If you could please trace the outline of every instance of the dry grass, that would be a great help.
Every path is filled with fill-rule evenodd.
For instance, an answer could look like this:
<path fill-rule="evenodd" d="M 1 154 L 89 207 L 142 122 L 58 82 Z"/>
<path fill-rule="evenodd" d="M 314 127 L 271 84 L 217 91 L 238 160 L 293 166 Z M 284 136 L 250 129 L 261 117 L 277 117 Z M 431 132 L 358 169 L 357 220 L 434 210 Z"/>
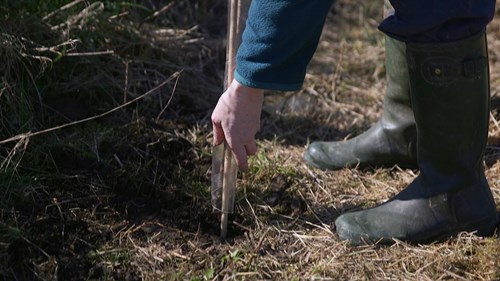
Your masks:
<path fill-rule="evenodd" d="M 93 50 L 83 41 L 78 60 L 70 61 L 64 56 L 55 77 L 45 69 L 44 77 L 52 86 L 38 89 L 43 99 L 29 104 L 37 112 L 46 107 L 63 110 L 77 101 L 75 108 L 86 108 L 79 116 L 43 112 L 41 121 L 29 123 L 32 131 L 90 116 L 105 112 L 148 91 L 178 71 L 184 69 L 175 89 L 173 83 L 114 115 L 31 139 L 27 142 L 2 148 L 3 170 L 0 179 L 2 196 L 0 216 L 0 278 L 9 280 L 162 280 L 500 280 L 500 241 L 498 237 L 480 238 L 468 233 L 431 245 L 410 245 L 400 242 L 388 247 L 352 247 L 339 240 L 331 226 L 340 213 L 355 208 L 370 206 L 388 199 L 411 182 L 418 172 L 396 168 L 367 171 L 348 169 L 332 172 L 318 171 L 303 164 L 302 153 L 309 141 L 320 139 L 341 139 L 361 132 L 380 116 L 383 92 L 385 88 L 382 35 L 375 29 L 382 14 L 382 4 L 355 0 L 339 0 L 335 5 L 326 25 L 322 41 L 310 67 L 303 90 L 293 93 L 268 94 L 259 141 L 260 152 L 251 161 L 251 172 L 240 176 L 235 213 L 232 217 L 227 242 L 218 239 L 218 214 L 212 212 L 209 195 L 210 139 L 209 115 L 222 86 L 223 60 L 223 32 L 213 26 L 224 27 L 222 1 L 199 1 L 195 7 L 192 1 L 173 1 L 159 5 L 143 1 L 150 11 L 141 15 L 141 9 L 123 8 L 108 14 L 95 5 L 100 14 L 84 22 L 82 3 L 51 15 L 47 21 L 68 37 L 58 40 L 60 44 L 78 35 L 78 28 L 68 29 L 68 25 L 87 25 L 92 30 L 103 30 L 108 48 Z M 500 17 L 500 12 L 488 29 L 491 69 L 492 108 L 486 173 L 500 210 Z M 18 93 L 35 93 L 34 86 L 20 88 L 10 81 L 3 81 L 0 98 L 20 99 Z M 5 138 L 28 130 L 10 122 Z M 89 52 L 112 50 L 112 55 L 87 56 Z M 67 77 L 61 73 L 76 67 L 84 68 Z M 31 67 L 22 66 L 6 68 L 20 73 Z M 11 48 L 13 58 L 25 45 Z M 59 54 L 43 53 L 51 61 Z M 167 25 L 173 21 L 180 26 Z M 35 94 L 30 100 L 39 100 Z"/>

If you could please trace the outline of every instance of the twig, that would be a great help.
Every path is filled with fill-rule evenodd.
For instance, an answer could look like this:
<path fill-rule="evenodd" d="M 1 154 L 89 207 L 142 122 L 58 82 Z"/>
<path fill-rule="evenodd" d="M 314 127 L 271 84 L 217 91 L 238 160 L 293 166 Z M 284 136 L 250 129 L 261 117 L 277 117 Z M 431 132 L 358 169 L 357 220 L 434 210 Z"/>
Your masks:
<path fill-rule="evenodd" d="M 72 7 L 84 1 L 85 0 L 76 0 L 63 6 L 56 10 L 51 12 L 42 18 L 42 21 L 44 21 L 48 19 L 57 13 L 63 11 Z"/>
<path fill-rule="evenodd" d="M 156 11 L 151 15 L 147 17 L 140 23 L 139 27 L 140 27 L 146 22 L 160 15 L 161 14 L 166 12 L 172 8 L 176 3 L 176 1 L 172 1 L 160 9 Z"/>
<path fill-rule="evenodd" d="M 255 248 L 254 249 L 254 253 L 256 253 L 257 254 L 262 246 L 263 242 L 270 230 L 271 229 L 267 228 L 263 235 L 260 238 Z"/>
<path fill-rule="evenodd" d="M 172 92 L 168 101 L 166 105 L 157 116 L 156 119 L 157 122 L 162 114 L 163 114 L 170 104 L 173 98 L 177 85 L 178 81 L 180 77 L 180 75 L 178 75 L 173 87 Z"/>
<path fill-rule="evenodd" d="M 125 61 L 125 77 L 123 99 L 123 103 L 127 102 L 127 97 L 129 85 L 129 61 Z"/>
<path fill-rule="evenodd" d="M 464 280 L 466 281 L 470 279 L 467 279 L 455 273 L 450 271 L 443 268 L 441 268 L 442 271 L 447 274 L 454 278 L 456 280 Z"/>
<path fill-rule="evenodd" d="M 500 130 L 500 122 L 496 120 L 494 115 L 490 112 L 490 118 L 493 122 L 497 128 L 498 129 Z"/>
<path fill-rule="evenodd" d="M 149 95 L 170 82 L 174 79 L 178 77 L 183 70 L 173 73 L 167 80 L 166 80 L 157 86 L 138 97 L 132 100 L 110 110 L 106 112 L 90 117 L 80 120 L 54 127 L 42 130 L 35 132 L 30 132 L 19 134 L 10 138 L 0 141 L 0 144 L 3 144 L 19 140 L 25 138 L 27 138 L 35 136 L 54 131 L 64 128 L 84 123 L 93 120 L 106 116 L 127 106 Z"/>
<path fill-rule="evenodd" d="M 34 247 L 38 250 L 45 256 L 50 259 L 51 257 L 47 252 L 42 249 L 42 248 L 35 244 L 25 237 L 22 237 L 23 240 L 29 244 Z"/>
<path fill-rule="evenodd" d="M 82 10 L 79 14 L 69 17 L 65 22 L 55 26 L 51 26 L 51 30 L 57 30 L 62 28 L 65 26 L 69 29 L 75 24 L 79 21 L 83 19 L 88 18 L 101 12 L 104 10 L 104 4 L 101 2 L 94 2 Z"/>
<path fill-rule="evenodd" d="M 70 39 L 66 41 L 53 46 L 47 47 L 43 46 L 34 48 L 34 50 L 40 53 L 41 52 L 45 52 L 47 51 L 55 53 L 59 55 L 63 53 L 56 51 L 56 50 L 61 47 L 65 47 L 69 45 L 73 49 L 75 45 L 81 41 L 78 39 Z M 25 41 L 34 45 L 40 45 L 32 41 L 26 40 Z M 20 38 L 23 39 L 25 38 Z"/>
<path fill-rule="evenodd" d="M 10 166 L 10 164 L 17 152 L 18 151 L 22 151 L 21 159 L 24 155 L 29 142 L 29 138 L 20 138 L 18 142 L 15 144 L 14 148 L 10 151 L 9 152 L 7 156 L 4 160 L 0 165 L 0 170 L 3 170 L 5 166 L 6 167 Z M 20 161 L 18 161 L 15 165 L 14 169 L 18 169 L 17 168 L 20 163 Z M 22 145 L 22 149 L 20 149 L 21 147 Z"/>
<path fill-rule="evenodd" d="M 107 50 L 105 51 L 87 52 L 82 52 L 70 53 L 66 53 L 63 55 L 68 56 L 92 56 L 105 55 L 109 55 L 114 54 L 114 51 L 112 50 Z"/>

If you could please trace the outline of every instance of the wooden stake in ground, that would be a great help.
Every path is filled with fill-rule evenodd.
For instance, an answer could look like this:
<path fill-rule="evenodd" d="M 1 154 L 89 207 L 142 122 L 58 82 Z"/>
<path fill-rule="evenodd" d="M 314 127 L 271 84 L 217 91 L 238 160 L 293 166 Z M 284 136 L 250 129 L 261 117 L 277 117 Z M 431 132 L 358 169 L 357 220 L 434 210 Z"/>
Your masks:
<path fill-rule="evenodd" d="M 237 165 L 231 150 L 228 144 L 226 142 L 213 148 L 212 163 L 212 175 L 211 198 L 213 207 L 221 212 L 221 230 L 220 235 L 223 240 L 227 236 L 227 231 L 228 215 L 233 212 L 237 173 L 238 169 Z M 235 67 L 236 53 L 241 41 L 241 35 L 243 31 L 251 0 L 228 0 L 228 27 L 227 38 L 226 61 L 225 77 L 224 82 L 224 90 L 227 88 L 233 79 L 233 74 Z"/>

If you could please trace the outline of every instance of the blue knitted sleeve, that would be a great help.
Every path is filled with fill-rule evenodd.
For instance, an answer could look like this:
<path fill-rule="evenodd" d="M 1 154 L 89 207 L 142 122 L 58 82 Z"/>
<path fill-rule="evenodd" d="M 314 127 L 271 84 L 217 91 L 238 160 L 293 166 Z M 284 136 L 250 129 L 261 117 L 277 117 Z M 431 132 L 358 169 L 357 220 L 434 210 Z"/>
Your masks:
<path fill-rule="evenodd" d="M 326 16 L 333 0 L 252 0 L 251 6 L 242 39 L 242 43 L 237 54 L 236 70 L 234 74 L 236 80 L 244 85 L 256 88 L 286 91 L 298 90 L 302 86 L 305 76 L 306 68 L 316 49 L 323 27 Z"/>

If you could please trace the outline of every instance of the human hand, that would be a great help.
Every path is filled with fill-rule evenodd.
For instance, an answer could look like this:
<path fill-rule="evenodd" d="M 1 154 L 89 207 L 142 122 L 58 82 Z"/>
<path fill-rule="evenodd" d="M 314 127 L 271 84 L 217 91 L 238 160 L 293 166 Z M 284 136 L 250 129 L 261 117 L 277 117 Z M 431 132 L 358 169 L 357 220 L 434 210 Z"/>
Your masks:
<path fill-rule="evenodd" d="M 265 90 L 248 87 L 241 84 L 234 79 L 229 87 L 221 96 L 212 114 L 213 136 L 213 145 L 219 145 L 226 140 L 234 155 L 240 171 L 248 171 L 248 156 L 256 154 L 257 150 L 255 139 L 255 135 L 260 128 L 260 118 Z"/>

